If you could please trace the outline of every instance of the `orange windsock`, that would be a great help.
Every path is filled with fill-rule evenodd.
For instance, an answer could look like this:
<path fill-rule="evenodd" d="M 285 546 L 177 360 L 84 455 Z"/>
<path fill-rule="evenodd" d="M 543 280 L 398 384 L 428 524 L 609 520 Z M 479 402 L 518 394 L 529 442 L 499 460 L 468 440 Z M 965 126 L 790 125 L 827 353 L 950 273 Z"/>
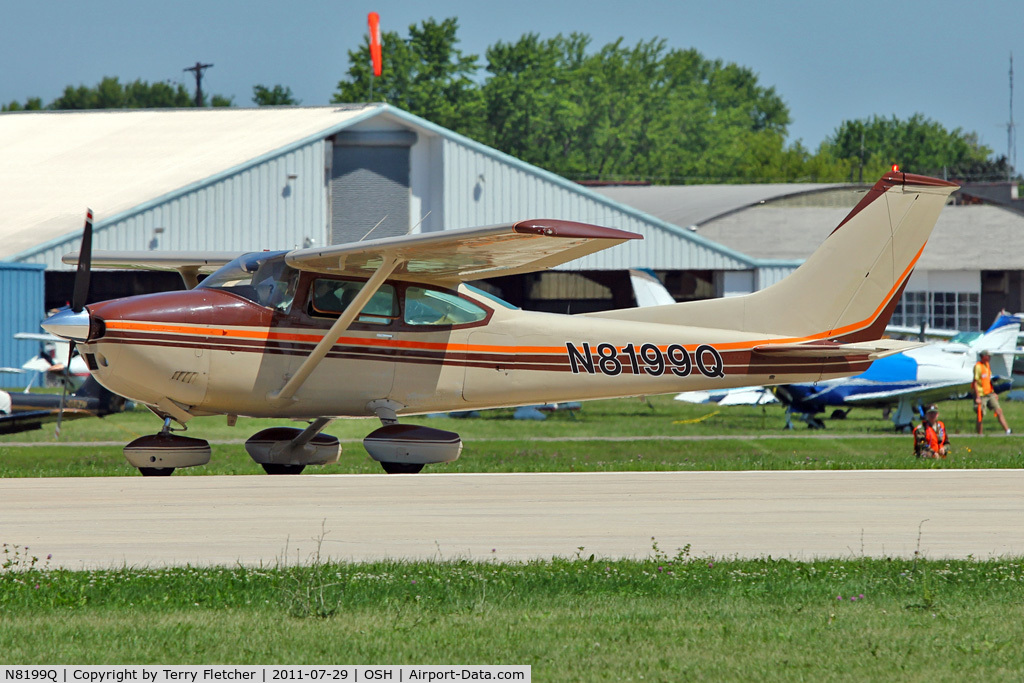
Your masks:
<path fill-rule="evenodd" d="M 381 40 L 379 21 L 379 15 L 375 12 L 370 12 L 368 16 L 370 47 L 370 51 L 373 68 L 373 73 L 375 77 L 381 76 L 382 70 L 382 63 Z"/>

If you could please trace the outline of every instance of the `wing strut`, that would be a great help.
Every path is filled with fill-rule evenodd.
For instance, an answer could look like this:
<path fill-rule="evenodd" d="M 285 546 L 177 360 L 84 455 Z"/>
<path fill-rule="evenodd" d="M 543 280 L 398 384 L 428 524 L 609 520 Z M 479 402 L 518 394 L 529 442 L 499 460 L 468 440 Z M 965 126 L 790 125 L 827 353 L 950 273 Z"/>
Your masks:
<path fill-rule="evenodd" d="M 280 390 L 267 394 L 270 401 L 291 399 L 295 393 L 304 383 L 334 345 L 341 333 L 345 331 L 370 299 L 400 263 L 400 259 L 390 254 L 384 256 L 382 263 L 316 346 L 291 377 Z"/>

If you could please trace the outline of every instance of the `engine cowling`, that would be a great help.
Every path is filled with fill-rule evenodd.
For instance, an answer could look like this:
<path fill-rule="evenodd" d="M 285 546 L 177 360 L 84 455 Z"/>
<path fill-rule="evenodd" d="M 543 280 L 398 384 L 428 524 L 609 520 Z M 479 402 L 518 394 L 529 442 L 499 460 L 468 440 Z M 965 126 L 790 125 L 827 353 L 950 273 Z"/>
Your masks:
<path fill-rule="evenodd" d="M 432 464 L 455 461 L 461 455 L 462 441 L 457 433 L 411 424 L 392 424 L 383 426 L 366 436 L 363 441 L 364 447 L 374 460 L 385 463 Z"/>

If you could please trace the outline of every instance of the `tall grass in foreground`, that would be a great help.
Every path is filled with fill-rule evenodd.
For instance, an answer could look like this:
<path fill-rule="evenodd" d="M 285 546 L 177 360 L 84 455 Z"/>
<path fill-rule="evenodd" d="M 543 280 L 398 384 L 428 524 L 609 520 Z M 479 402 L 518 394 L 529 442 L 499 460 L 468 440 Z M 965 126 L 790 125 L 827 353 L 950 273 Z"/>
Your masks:
<path fill-rule="evenodd" d="M 670 557 L 655 546 L 649 559 L 638 561 L 604 561 L 581 550 L 575 558 L 519 563 L 453 561 L 346 564 L 318 561 L 306 566 L 143 569 L 125 568 L 84 572 L 47 569 L 43 557 L 33 561 L 29 550 L 5 546 L 9 567 L 0 571 L 0 663 L 314 663 L 531 664 L 535 680 L 679 680 L 698 677 L 737 679 L 953 679 L 1018 680 L 1024 676 L 1024 560 L 940 561 L 854 558 L 806 563 L 768 558 L 746 561 L 691 557 L 685 547 Z"/>

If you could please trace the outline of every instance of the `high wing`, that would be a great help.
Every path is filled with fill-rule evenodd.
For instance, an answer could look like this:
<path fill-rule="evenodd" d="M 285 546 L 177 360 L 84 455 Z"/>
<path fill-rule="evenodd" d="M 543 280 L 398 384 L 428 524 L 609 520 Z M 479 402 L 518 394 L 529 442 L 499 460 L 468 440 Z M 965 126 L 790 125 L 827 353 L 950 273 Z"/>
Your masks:
<path fill-rule="evenodd" d="M 199 274 L 210 274 L 246 252 L 219 252 L 173 251 L 162 252 L 150 251 L 107 251 L 93 253 L 90 268 L 131 269 L 169 271 L 177 271 L 188 289 L 194 288 L 198 283 Z M 62 257 L 62 263 L 78 266 L 79 254 L 67 254 Z"/>
<path fill-rule="evenodd" d="M 633 239 L 642 239 L 642 235 L 617 229 L 555 219 L 536 219 L 487 227 L 459 229 L 294 250 L 287 253 L 286 262 L 298 270 L 368 277 L 378 270 L 385 259 L 398 261 L 391 275 L 398 278 L 440 283 L 450 283 L 547 269 Z M 92 267 L 128 269 L 176 270 L 186 275 L 211 272 L 240 256 L 242 252 L 197 252 L 112 251 L 93 253 Z M 76 266 L 79 254 L 66 254 L 61 261 Z"/>
<path fill-rule="evenodd" d="M 157 251 L 98 251 L 93 253 L 91 266 L 95 268 L 179 271 L 183 269 L 193 269 L 197 272 L 211 273 L 246 252 Z M 62 257 L 62 262 L 69 265 L 77 265 L 79 254 L 70 252 Z"/>
<path fill-rule="evenodd" d="M 943 382 L 918 382 L 913 385 L 896 389 L 890 388 L 873 392 L 853 393 L 846 397 L 844 403 L 852 405 L 861 405 L 879 403 L 887 403 L 904 396 L 914 396 L 925 402 L 931 397 L 939 397 L 935 400 L 950 398 L 950 394 L 960 392 L 949 392 L 950 389 L 959 388 L 965 391 L 969 390 L 971 384 L 956 380 Z"/>
<path fill-rule="evenodd" d="M 457 282 L 543 270 L 616 245 L 631 239 L 642 239 L 641 235 L 616 229 L 562 220 L 536 219 L 479 228 L 460 229 L 399 237 L 394 237 L 291 251 L 286 256 L 287 263 L 295 269 L 334 274 L 369 275 L 375 272 L 387 258 L 398 262 L 392 273 L 396 278 L 432 282 Z"/>
<path fill-rule="evenodd" d="M 61 412 L 58 407 L 33 410 L 19 411 L 8 414 L 0 414 L 0 434 L 9 434 L 40 429 L 43 424 L 57 422 Z M 95 416 L 95 413 L 85 409 L 68 408 L 66 407 L 61 418 L 64 421 Z"/>

